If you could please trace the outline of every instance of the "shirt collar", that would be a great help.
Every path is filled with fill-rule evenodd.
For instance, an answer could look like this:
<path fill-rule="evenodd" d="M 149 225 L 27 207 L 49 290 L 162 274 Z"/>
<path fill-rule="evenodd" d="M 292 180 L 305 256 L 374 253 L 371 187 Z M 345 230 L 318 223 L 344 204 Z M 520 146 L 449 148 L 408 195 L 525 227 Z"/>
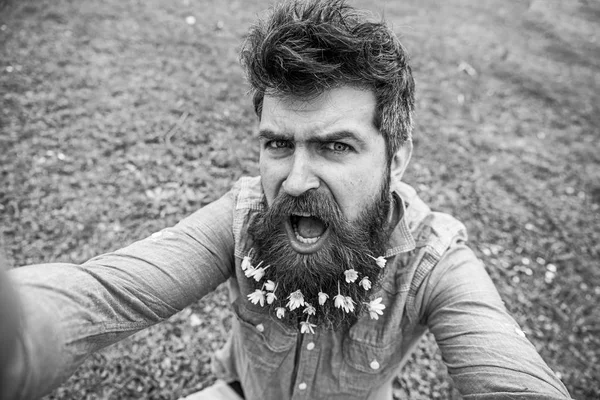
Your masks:
<path fill-rule="evenodd" d="M 397 189 L 393 189 L 392 193 L 394 204 L 400 217 L 398 222 L 391 234 L 384 257 L 391 257 L 415 249 L 416 245 L 414 238 L 408 226 L 406 211 L 408 205 L 402 198 Z"/>

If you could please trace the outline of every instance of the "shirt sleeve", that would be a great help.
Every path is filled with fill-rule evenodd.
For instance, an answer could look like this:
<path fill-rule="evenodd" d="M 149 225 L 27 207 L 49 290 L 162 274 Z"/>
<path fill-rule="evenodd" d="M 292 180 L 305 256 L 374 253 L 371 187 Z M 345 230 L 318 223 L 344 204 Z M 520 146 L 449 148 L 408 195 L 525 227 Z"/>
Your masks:
<path fill-rule="evenodd" d="M 234 261 L 233 257 L 234 243 L 232 228 L 234 194 L 230 192 L 223 197 L 198 211 L 171 228 L 167 228 L 117 251 L 96 257 L 80 265 L 59 263 L 28 266 L 12 269 L 9 275 L 17 292 L 21 306 L 21 323 L 17 349 L 18 355 L 10 369 L 11 378 L 4 383 L 13 385 L 8 398 L 24 399 L 37 398 L 50 391 L 70 376 L 89 354 L 156 323 L 163 321 L 213 290 L 232 275 Z"/>
<path fill-rule="evenodd" d="M 457 388 L 466 399 L 562 399 L 570 397 L 565 387 L 542 359 L 516 322 L 508 313 L 494 285 L 482 264 L 467 246 L 459 243 L 449 249 L 421 286 L 422 306 L 421 318 L 433 334 L 442 353 L 442 357 Z"/>

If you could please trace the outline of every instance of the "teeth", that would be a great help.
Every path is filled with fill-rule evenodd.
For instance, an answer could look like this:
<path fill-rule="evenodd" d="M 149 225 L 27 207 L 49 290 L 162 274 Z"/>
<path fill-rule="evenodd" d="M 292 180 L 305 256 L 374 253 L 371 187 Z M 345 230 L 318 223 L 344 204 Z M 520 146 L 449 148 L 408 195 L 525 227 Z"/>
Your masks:
<path fill-rule="evenodd" d="M 313 244 L 317 242 L 319 240 L 320 236 L 313 238 L 305 238 L 301 236 L 298 232 L 296 228 L 294 228 L 294 232 L 297 240 L 305 244 Z"/>
<path fill-rule="evenodd" d="M 294 213 L 294 215 L 302 217 L 312 217 L 312 214 L 308 213 L 304 212 L 306 213 Z"/>

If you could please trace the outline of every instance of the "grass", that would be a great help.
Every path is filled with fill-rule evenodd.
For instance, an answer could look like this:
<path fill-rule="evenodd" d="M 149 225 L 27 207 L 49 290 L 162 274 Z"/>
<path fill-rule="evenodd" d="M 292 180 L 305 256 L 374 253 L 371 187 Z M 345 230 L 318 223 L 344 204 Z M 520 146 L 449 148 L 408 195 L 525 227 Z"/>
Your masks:
<path fill-rule="evenodd" d="M 257 173 L 254 116 L 236 54 L 247 28 L 266 4 L 260 1 L 97 1 L 0 1 L 0 224 L 10 262 L 15 266 L 53 261 L 78 262 L 143 237 L 178 220 L 223 194 L 239 176 Z M 418 90 L 416 150 L 406 178 L 434 208 L 458 216 L 469 228 L 472 246 L 486 265 L 508 307 L 550 367 L 559 374 L 575 399 L 600 398 L 600 269 L 600 167 L 600 80 L 600 5 L 593 1 L 419 1 L 387 2 L 366 0 L 352 3 L 385 15 L 410 51 Z M 167 321 L 89 358 L 75 375 L 45 399 L 175 399 L 211 384 L 210 354 L 224 342 L 229 325 L 226 290 L 221 289 Z M 396 399 L 458 399 L 435 344 L 427 337 L 395 385 Z M 193 26 L 185 22 L 187 16 L 196 17 Z"/>

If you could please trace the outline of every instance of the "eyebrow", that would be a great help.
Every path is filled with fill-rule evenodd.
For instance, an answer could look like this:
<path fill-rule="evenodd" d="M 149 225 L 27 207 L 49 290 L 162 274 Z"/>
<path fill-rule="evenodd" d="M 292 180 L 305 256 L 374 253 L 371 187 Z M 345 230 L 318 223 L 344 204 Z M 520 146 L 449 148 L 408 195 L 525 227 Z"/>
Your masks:
<path fill-rule="evenodd" d="M 357 142 L 360 146 L 364 147 L 366 144 L 364 140 L 351 131 L 345 130 L 341 130 L 308 139 L 308 143 L 324 143 L 347 139 Z M 265 129 L 260 131 L 258 135 L 259 139 L 268 140 L 293 140 L 293 135 L 282 133 L 277 133 L 267 129 Z"/>
<path fill-rule="evenodd" d="M 267 129 L 264 129 L 259 131 L 258 137 L 259 139 L 268 140 L 290 140 L 293 136 L 280 133 L 276 133 L 272 131 Z"/>
<path fill-rule="evenodd" d="M 325 135 L 309 139 L 309 142 L 324 143 L 328 142 L 332 142 L 340 140 L 351 140 L 358 143 L 359 145 L 364 147 L 366 144 L 364 140 L 351 131 L 345 130 L 340 130 L 342 131 L 337 131 L 326 134 Z"/>

